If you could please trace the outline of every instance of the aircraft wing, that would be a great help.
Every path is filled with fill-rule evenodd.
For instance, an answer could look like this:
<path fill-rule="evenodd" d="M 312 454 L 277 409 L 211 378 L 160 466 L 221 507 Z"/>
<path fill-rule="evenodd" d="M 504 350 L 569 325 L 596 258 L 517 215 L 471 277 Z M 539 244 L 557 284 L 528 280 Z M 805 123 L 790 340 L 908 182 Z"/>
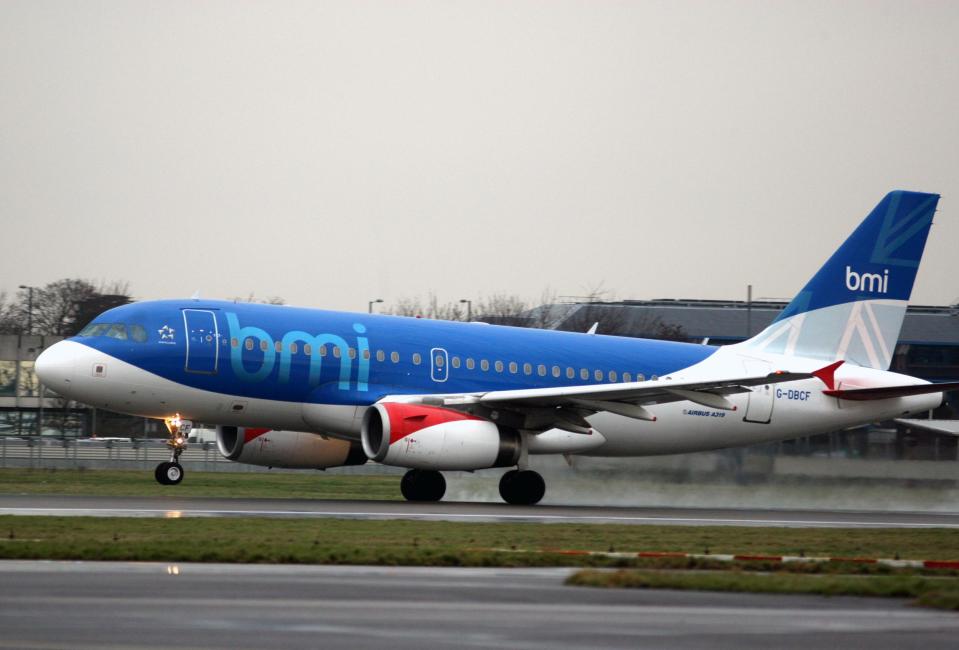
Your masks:
<path fill-rule="evenodd" d="M 606 411 L 641 420 L 655 421 L 655 417 L 644 406 L 681 401 L 689 401 L 708 408 L 733 410 L 737 408 L 727 399 L 728 395 L 749 392 L 753 386 L 774 384 L 813 378 L 811 373 L 778 371 L 769 374 L 694 381 L 683 381 L 664 378 L 649 381 L 598 385 L 585 385 L 497 391 L 460 395 L 433 395 L 414 398 L 418 402 L 457 409 L 480 409 L 515 412 L 524 416 L 522 427 L 532 429 L 559 428 L 579 433 L 588 433 L 590 428 L 583 416 L 597 412 Z"/>

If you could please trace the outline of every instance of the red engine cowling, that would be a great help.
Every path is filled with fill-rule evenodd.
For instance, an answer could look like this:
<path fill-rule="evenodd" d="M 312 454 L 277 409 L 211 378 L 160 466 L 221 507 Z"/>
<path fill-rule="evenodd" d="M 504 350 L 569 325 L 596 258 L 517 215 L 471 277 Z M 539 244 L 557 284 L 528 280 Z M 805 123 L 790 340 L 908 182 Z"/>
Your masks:
<path fill-rule="evenodd" d="M 401 403 L 382 403 L 371 406 L 365 414 L 361 431 L 363 450 L 370 459 L 384 464 L 410 468 L 445 470 L 470 470 L 516 465 L 521 454 L 521 438 L 516 430 L 499 426 L 488 420 L 445 408 Z"/>
<path fill-rule="evenodd" d="M 227 426 L 217 426 L 216 440 L 219 451 L 227 459 L 242 463 L 273 467 L 304 469 L 322 469 L 350 465 L 360 465 L 368 462 L 360 444 L 313 433 Z"/>

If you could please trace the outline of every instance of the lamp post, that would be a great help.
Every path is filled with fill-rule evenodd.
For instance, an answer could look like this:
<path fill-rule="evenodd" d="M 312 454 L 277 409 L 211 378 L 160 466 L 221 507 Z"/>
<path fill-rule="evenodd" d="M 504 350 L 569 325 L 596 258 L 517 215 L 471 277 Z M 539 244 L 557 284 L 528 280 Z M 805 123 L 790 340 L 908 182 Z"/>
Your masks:
<path fill-rule="evenodd" d="M 472 318 L 472 300 L 466 299 L 459 299 L 461 304 L 465 303 L 467 306 L 467 322 L 471 322 Z"/>
<path fill-rule="evenodd" d="M 373 313 L 373 305 L 379 303 L 383 303 L 384 301 L 383 299 L 379 298 L 375 299 L 368 302 L 368 313 L 371 314 Z"/>
<path fill-rule="evenodd" d="M 34 287 L 20 284 L 18 288 L 28 290 L 28 321 L 27 334 L 32 336 L 32 320 L 33 298 Z"/>

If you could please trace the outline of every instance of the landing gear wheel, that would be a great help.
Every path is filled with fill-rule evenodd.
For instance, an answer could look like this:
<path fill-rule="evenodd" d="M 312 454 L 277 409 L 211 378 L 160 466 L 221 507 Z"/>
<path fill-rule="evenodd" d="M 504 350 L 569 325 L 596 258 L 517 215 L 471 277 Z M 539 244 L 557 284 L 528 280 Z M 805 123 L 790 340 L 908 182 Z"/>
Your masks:
<path fill-rule="evenodd" d="M 184 471 L 180 463 L 170 462 L 159 463 L 155 470 L 155 477 L 158 483 L 165 485 L 174 485 L 179 484 L 183 479 Z"/>
<path fill-rule="evenodd" d="M 545 482 L 540 474 L 531 470 L 511 470 L 501 477 L 499 488 L 500 494 L 504 501 L 512 505 L 533 505 L 539 502 L 544 496 L 546 487 Z"/>
<path fill-rule="evenodd" d="M 401 491 L 404 497 L 409 501 L 435 502 L 441 500 L 445 493 L 446 487 L 446 480 L 439 471 L 413 469 L 406 472 L 401 481 Z"/>

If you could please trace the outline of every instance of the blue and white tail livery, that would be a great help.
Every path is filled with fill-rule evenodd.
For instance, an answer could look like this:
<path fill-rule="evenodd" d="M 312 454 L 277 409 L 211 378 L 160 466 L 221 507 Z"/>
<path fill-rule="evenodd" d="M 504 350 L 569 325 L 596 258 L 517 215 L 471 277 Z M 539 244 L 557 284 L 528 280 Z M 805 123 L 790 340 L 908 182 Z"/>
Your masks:
<path fill-rule="evenodd" d="M 411 500 L 439 500 L 446 490 L 442 470 L 510 469 L 500 479 L 500 493 L 508 503 L 537 503 L 545 493 L 545 482 L 528 464 L 536 454 L 627 456 L 682 453 L 778 440 L 846 428 L 930 410 L 957 384 L 933 384 L 887 371 L 938 201 L 937 194 L 895 191 L 887 195 L 770 326 L 748 342 L 726 347 L 320 310 L 193 299 L 134 303 L 103 313 L 77 336 L 54 345 L 37 358 L 36 371 L 47 387 L 68 398 L 100 407 L 165 420 L 170 432 L 171 459 L 156 468 L 156 480 L 169 486 L 184 479 L 179 460 L 192 421 L 216 425 L 218 450 L 231 461 L 279 467 L 324 468 L 372 461 L 407 468 L 400 490 Z"/>
<path fill-rule="evenodd" d="M 750 349 L 831 361 L 841 359 L 869 368 L 885 369 L 889 367 L 939 198 L 936 194 L 902 191 L 888 193 L 772 324 L 746 344 Z"/>

